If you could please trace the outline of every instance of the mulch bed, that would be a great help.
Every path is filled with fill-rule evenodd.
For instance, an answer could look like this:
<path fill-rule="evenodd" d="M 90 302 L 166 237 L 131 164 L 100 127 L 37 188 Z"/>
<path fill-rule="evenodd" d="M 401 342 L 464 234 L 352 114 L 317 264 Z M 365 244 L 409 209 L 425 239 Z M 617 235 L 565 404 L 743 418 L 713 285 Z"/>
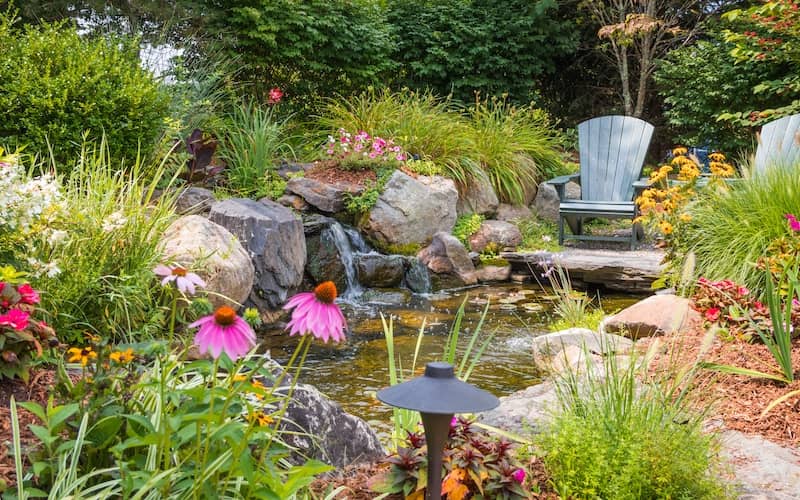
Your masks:
<path fill-rule="evenodd" d="M 749 434 L 758 435 L 782 445 L 798 447 L 800 443 L 800 394 L 779 404 L 765 415 L 760 415 L 770 403 L 789 392 L 800 390 L 800 338 L 795 338 L 792 345 L 792 358 L 797 380 L 788 385 L 765 379 L 700 370 L 694 384 L 699 388 L 700 403 L 712 405 L 711 415 L 723 420 L 726 428 Z M 770 373 L 777 373 L 777 364 L 764 344 L 722 339 L 717 336 L 704 358 L 708 362 L 730 365 Z M 689 363 L 696 360 L 706 332 L 700 318 L 693 318 L 683 333 L 670 339 L 663 339 L 667 346 L 666 352 L 660 356 L 661 368 L 671 364 Z"/>
<path fill-rule="evenodd" d="M 55 373 L 51 370 L 40 369 L 31 371 L 30 383 L 26 384 L 20 380 L 0 380 L 0 480 L 5 481 L 9 487 L 16 484 L 16 476 L 12 451 L 12 443 L 13 439 L 11 423 L 10 400 L 13 395 L 16 402 L 33 401 L 45 405 L 48 399 L 55 381 Z M 21 445 L 23 449 L 36 442 L 34 435 L 29 429 L 29 424 L 40 424 L 37 418 L 29 412 L 18 406 L 18 414 L 20 427 Z"/>
<path fill-rule="evenodd" d="M 334 161 L 320 161 L 315 163 L 313 167 L 305 172 L 305 177 L 330 184 L 349 184 L 364 187 L 375 182 L 377 178 L 376 172 L 371 169 L 357 170 L 345 170 L 338 168 L 338 163 Z"/>

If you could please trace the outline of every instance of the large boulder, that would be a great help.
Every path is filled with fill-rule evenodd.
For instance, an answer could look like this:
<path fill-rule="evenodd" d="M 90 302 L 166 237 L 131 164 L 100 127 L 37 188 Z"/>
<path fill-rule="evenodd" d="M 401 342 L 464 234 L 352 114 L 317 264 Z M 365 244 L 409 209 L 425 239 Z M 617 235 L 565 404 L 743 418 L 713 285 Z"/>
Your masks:
<path fill-rule="evenodd" d="M 302 223 L 289 209 L 269 200 L 256 201 L 248 199 L 232 198 L 213 204 L 209 215 L 210 219 L 226 228 L 238 237 L 249 254 L 255 268 L 255 282 L 249 298 L 259 309 L 276 309 L 286 301 L 289 295 L 301 284 L 306 260 L 306 246 Z"/>
<path fill-rule="evenodd" d="M 177 219 L 166 230 L 162 238 L 162 247 L 168 261 L 173 261 L 187 268 L 196 270 L 206 283 L 205 289 L 212 293 L 207 297 L 216 308 L 224 304 L 235 305 L 243 303 L 248 297 L 253 286 L 255 273 L 253 264 L 248 254 L 234 235 L 223 227 L 199 215 L 187 215 Z"/>
<path fill-rule="evenodd" d="M 306 270 L 316 283 L 330 280 L 334 282 L 340 293 L 344 293 L 347 287 L 346 270 L 343 257 L 336 241 L 336 235 L 332 232 L 331 225 L 337 222 L 330 218 L 319 215 L 314 215 L 305 219 L 304 223 L 307 257 Z"/>
<path fill-rule="evenodd" d="M 464 245 L 454 236 L 446 232 L 439 232 L 434 235 L 430 245 L 420 251 L 417 256 L 420 261 L 428 267 L 433 273 L 451 275 L 458 278 L 461 285 L 471 285 L 477 282 L 474 266 Z"/>
<path fill-rule="evenodd" d="M 367 216 L 360 221 L 359 228 L 371 242 L 382 249 L 394 254 L 398 248 L 419 247 L 428 243 L 438 231 L 450 232 L 455 224 L 458 193 L 452 180 L 436 176 L 414 178 L 398 170 L 392 174 L 378 200 Z"/>
<path fill-rule="evenodd" d="M 511 221 L 530 218 L 533 214 L 530 208 L 524 205 L 513 205 L 504 203 L 499 205 L 495 217 L 496 220 L 505 221 Z"/>
<path fill-rule="evenodd" d="M 308 204 L 315 207 L 321 211 L 329 213 L 335 213 L 343 211 L 345 207 L 346 195 L 359 193 L 364 189 L 354 184 L 344 183 L 330 184 L 314 179 L 302 177 L 290 179 L 287 183 L 286 189 L 290 192 L 302 197 Z"/>
<path fill-rule="evenodd" d="M 692 315 L 699 314 L 689 306 L 691 300 L 673 295 L 666 294 L 664 295 L 653 295 L 621 311 L 603 322 L 604 332 L 617 333 L 634 339 L 658 335 L 670 335 L 681 330 Z"/>
<path fill-rule="evenodd" d="M 481 253 L 488 247 L 493 247 L 494 252 L 501 251 L 514 251 L 523 242 L 523 237 L 519 229 L 515 225 L 508 222 L 495 220 L 486 220 L 481 225 L 479 229 L 469 238 L 470 250 Z"/>
<path fill-rule="evenodd" d="M 468 184 L 458 199 L 457 208 L 457 215 L 460 216 L 474 213 L 489 217 L 493 215 L 498 208 L 499 202 L 498 198 L 487 175 L 481 171 Z"/>
<path fill-rule="evenodd" d="M 405 267 L 403 257 L 398 255 L 384 255 L 376 253 L 368 253 L 370 254 L 356 255 L 355 262 L 356 274 L 360 283 L 367 287 L 387 288 L 399 286 L 404 276 Z"/>
<path fill-rule="evenodd" d="M 386 452 L 383 448 L 375 431 L 362 419 L 343 411 L 339 405 L 326 397 L 311 385 L 297 384 L 285 414 L 283 428 L 287 432 L 281 433 L 281 439 L 297 450 L 294 454 L 319 460 L 338 468 L 361 462 L 373 462 L 386 456 Z M 275 392 L 281 393 L 289 389 L 282 387 Z"/>
<path fill-rule="evenodd" d="M 557 223 L 559 218 L 559 210 L 560 200 L 556 189 L 553 185 L 543 182 L 540 185 L 534 202 L 537 216 L 541 218 L 552 222 Z M 580 199 L 581 195 L 580 185 L 574 182 L 568 182 L 565 187 L 565 194 L 567 199 Z"/>

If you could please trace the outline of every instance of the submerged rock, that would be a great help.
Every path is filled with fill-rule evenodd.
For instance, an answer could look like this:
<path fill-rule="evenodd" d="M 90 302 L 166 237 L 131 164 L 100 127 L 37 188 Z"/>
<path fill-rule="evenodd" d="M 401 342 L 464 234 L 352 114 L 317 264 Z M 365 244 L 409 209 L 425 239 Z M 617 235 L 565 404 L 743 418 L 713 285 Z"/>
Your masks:
<path fill-rule="evenodd" d="M 387 288 L 392 287 L 399 286 L 404 277 L 404 266 L 403 257 L 398 255 L 385 255 L 374 253 L 355 256 L 355 263 L 358 281 L 363 285 L 367 287 Z"/>

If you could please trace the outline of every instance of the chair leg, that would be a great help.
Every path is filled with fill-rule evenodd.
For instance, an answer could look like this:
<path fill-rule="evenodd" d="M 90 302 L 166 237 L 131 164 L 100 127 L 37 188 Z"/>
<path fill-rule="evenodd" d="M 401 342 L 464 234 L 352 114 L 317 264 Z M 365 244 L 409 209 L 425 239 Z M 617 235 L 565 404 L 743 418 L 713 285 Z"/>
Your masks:
<path fill-rule="evenodd" d="M 559 214 L 558 234 L 559 240 L 559 246 L 563 245 L 564 241 L 564 216 L 561 214 Z"/>
<path fill-rule="evenodd" d="M 638 224 L 633 224 L 631 228 L 631 251 L 634 251 L 636 247 L 638 236 Z"/>

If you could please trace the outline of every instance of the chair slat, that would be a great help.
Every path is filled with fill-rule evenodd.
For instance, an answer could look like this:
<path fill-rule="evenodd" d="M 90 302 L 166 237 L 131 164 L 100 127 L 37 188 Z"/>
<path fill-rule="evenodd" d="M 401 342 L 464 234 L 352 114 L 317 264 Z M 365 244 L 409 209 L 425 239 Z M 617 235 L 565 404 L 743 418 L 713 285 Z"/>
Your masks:
<path fill-rule="evenodd" d="M 756 151 L 754 166 L 756 175 L 764 173 L 769 167 L 778 166 L 784 167 L 796 164 L 800 158 L 800 113 L 778 119 L 763 125 L 759 138 L 759 144 Z"/>

